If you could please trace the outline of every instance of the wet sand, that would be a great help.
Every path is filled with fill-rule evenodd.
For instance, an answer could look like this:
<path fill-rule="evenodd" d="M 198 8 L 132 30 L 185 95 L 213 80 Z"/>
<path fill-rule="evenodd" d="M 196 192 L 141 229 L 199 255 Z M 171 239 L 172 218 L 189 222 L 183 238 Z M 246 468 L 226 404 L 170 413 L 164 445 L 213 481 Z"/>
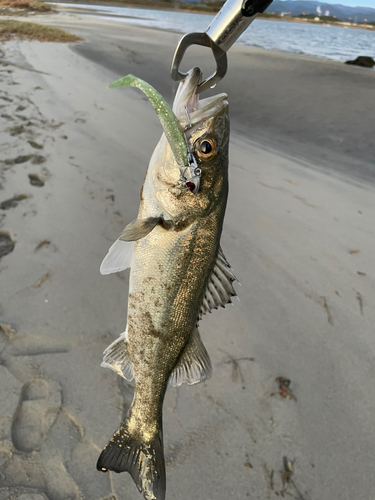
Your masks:
<path fill-rule="evenodd" d="M 283 495 L 305 500 L 364 499 L 374 498 L 374 334 L 374 229 L 373 116 L 369 104 L 374 86 L 375 72 L 331 62 L 237 46 L 230 55 L 229 75 L 214 91 L 227 91 L 231 105 L 230 194 L 221 245 L 242 284 L 238 289 L 240 301 L 203 319 L 200 330 L 214 367 L 213 379 L 196 386 L 168 390 L 163 413 L 168 499 L 272 499 Z M 0 248 L 0 499 L 141 499 L 129 475 L 102 474 L 95 470 L 96 457 L 128 410 L 133 388 L 110 371 L 99 367 L 103 350 L 125 329 L 128 272 L 104 277 L 99 274 L 100 262 L 125 225 L 136 217 L 145 170 L 161 131 L 157 117 L 143 95 L 132 89 L 107 90 L 108 83 L 130 71 L 151 82 L 171 100 L 175 87 L 168 76 L 168 67 L 179 35 L 70 14 L 41 17 L 42 22 L 59 26 L 85 38 L 85 42 L 69 45 L 15 41 L 4 44 L 4 60 L 14 65 L 0 65 L 0 205 Z"/>

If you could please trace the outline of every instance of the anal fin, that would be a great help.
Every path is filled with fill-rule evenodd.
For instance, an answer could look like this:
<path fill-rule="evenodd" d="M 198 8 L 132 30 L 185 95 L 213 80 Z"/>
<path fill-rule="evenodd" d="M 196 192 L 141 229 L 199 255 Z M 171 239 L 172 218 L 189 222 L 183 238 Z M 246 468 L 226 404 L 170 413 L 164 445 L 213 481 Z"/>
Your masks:
<path fill-rule="evenodd" d="M 193 385 L 206 380 L 210 378 L 212 373 L 212 367 L 210 359 L 206 349 L 202 342 L 198 329 L 195 328 L 182 354 L 169 379 L 169 383 L 172 387 L 176 387 L 186 383 L 189 385 Z"/>
<path fill-rule="evenodd" d="M 127 330 L 121 334 L 119 338 L 115 340 L 112 344 L 110 344 L 104 352 L 104 356 L 103 361 L 101 364 L 102 367 L 109 368 L 115 371 L 119 375 L 129 381 L 132 381 L 134 377 L 134 367 L 129 357 L 127 346 Z"/>

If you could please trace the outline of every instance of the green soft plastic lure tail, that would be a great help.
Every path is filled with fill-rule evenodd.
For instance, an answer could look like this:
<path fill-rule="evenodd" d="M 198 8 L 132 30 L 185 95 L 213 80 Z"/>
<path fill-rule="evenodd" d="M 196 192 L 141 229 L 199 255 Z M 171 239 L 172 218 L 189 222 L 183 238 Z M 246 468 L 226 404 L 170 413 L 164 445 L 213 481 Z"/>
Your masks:
<path fill-rule="evenodd" d="M 185 139 L 184 132 L 177 118 L 171 108 L 159 92 L 156 91 L 151 85 L 139 78 L 131 74 L 130 74 L 109 85 L 109 88 L 122 87 L 137 87 L 144 93 L 151 103 L 157 113 L 167 139 L 177 162 L 179 166 L 188 166 L 189 164 L 187 152 L 187 148 Z"/>

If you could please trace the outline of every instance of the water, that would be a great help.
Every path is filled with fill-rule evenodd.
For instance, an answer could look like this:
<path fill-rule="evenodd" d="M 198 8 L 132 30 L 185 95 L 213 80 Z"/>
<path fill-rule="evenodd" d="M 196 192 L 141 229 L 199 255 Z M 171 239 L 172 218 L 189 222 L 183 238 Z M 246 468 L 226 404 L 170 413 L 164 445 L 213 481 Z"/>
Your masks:
<path fill-rule="evenodd" d="M 255 21 L 239 39 L 238 43 L 254 46 L 285 51 L 341 61 L 355 58 L 360 55 L 375 57 L 375 30 L 371 31 L 334 26 L 266 20 L 260 19 Z M 111 19 L 141 26 L 152 27 L 184 33 L 193 31 L 197 32 L 206 30 L 214 15 L 177 12 L 106 6 L 96 6 L 59 3 L 55 4 L 67 7 L 80 7 L 90 10 L 89 14 L 100 18 Z"/>

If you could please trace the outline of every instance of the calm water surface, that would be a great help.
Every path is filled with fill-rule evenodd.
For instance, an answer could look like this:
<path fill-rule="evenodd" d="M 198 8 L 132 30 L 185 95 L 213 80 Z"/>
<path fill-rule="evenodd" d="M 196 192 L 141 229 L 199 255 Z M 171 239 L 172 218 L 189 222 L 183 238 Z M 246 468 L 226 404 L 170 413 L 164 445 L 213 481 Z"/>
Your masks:
<path fill-rule="evenodd" d="M 239 39 L 237 43 L 261 47 L 268 49 L 274 49 L 341 61 L 345 61 L 360 55 L 375 57 L 375 30 L 371 31 L 333 26 L 286 22 L 257 19 Z M 205 31 L 215 15 L 187 13 L 106 6 L 98 6 L 58 3 L 57 5 L 68 7 L 80 7 L 89 10 L 88 14 L 124 22 L 140 26 L 152 27 L 184 33 L 192 31 Z"/>

